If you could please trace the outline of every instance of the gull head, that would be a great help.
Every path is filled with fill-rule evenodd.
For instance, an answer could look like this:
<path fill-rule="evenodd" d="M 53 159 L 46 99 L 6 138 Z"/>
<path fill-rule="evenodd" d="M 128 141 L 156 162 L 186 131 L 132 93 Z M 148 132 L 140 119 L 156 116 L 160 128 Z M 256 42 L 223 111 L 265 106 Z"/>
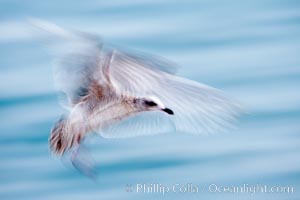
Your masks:
<path fill-rule="evenodd" d="M 174 115 L 174 112 L 170 109 L 165 106 L 157 97 L 153 96 L 147 96 L 149 97 L 139 98 L 134 100 L 135 105 L 142 109 L 144 111 L 162 111 L 170 115 Z"/>

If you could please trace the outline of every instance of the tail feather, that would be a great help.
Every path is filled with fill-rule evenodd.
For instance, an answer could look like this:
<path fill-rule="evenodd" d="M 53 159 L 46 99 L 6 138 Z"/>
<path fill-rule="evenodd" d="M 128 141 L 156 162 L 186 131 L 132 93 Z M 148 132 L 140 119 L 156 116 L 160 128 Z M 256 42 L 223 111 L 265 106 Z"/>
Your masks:
<path fill-rule="evenodd" d="M 79 144 L 81 140 L 81 135 L 79 134 L 77 135 L 73 133 L 68 132 L 67 125 L 67 119 L 64 117 L 61 118 L 61 119 L 57 121 L 55 125 L 51 131 L 51 134 L 49 138 L 50 149 L 55 155 L 62 156 L 65 152 L 71 148 L 76 144 Z"/>
<path fill-rule="evenodd" d="M 61 119 L 57 121 L 55 125 L 51 131 L 51 134 L 49 139 L 50 149 L 54 154 L 61 155 L 63 154 L 66 148 L 66 145 L 64 141 L 63 137 L 65 130 L 66 119 L 65 118 L 61 118 Z"/>

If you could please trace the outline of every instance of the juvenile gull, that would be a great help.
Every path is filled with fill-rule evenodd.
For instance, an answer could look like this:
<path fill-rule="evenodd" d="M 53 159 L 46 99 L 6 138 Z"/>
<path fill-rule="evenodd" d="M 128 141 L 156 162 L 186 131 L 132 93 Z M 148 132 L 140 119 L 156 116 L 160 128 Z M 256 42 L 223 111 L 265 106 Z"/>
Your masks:
<path fill-rule="evenodd" d="M 55 25 L 38 21 L 36 24 L 41 28 L 57 35 L 64 41 L 64 48 L 65 52 L 56 68 L 54 76 L 58 89 L 64 93 L 67 98 L 66 106 L 69 110 L 68 114 L 64 116 L 57 122 L 52 130 L 49 141 L 52 152 L 60 156 L 70 149 L 78 146 L 89 133 L 95 132 L 106 138 L 118 138 L 175 131 L 198 134 L 205 134 L 219 132 L 231 127 L 239 111 L 239 106 L 219 90 L 197 82 L 180 77 L 175 75 L 176 69 L 173 64 L 161 58 L 153 56 L 146 56 L 140 53 L 133 54 L 113 48 L 107 48 L 94 37 L 90 35 L 65 30 Z M 139 120 L 147 116 L 144 120 Z M 116 133 L 121 130 L 121 134 Z"/>

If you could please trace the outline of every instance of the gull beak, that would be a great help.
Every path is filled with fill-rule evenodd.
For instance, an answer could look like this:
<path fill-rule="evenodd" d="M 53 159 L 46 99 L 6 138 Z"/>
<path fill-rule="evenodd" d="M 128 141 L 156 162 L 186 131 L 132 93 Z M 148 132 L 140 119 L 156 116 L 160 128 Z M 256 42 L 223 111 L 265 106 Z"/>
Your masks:
<path fill-rule="evenodd" d="M 170 115 L 174 115 L 174 113 L 171 109 L 167 108 L 163 108 L 165 109 L 160 109 Z"/>

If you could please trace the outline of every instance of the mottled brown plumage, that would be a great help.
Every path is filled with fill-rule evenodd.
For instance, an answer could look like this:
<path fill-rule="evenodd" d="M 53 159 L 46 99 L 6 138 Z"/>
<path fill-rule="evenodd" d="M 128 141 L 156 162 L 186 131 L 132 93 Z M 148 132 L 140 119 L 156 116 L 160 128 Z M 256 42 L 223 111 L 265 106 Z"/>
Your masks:
<path fill-rule="evenodd" d="M 98 84 L 94 79 L 91 83 L 88 89 L 88 93 L 77 100 L 79 101 L 73 103 L 72 110 L 68 116 L 63 117 L 57 121 L 52 131 L 49 139 L 51 151 L 57 155 L 62 155 L 66 151 L 70 149 L 74 146 L 79 145 L 82 139 L 89 133 L 93 131 L 99 130 L 137 113 L 140 112 L 150 110 L 145 107 L 140 106 L 138 99 L 133 97 L 127 97 L 123 95 L 117 95 L 110 84 L 102 85 Z"/>

